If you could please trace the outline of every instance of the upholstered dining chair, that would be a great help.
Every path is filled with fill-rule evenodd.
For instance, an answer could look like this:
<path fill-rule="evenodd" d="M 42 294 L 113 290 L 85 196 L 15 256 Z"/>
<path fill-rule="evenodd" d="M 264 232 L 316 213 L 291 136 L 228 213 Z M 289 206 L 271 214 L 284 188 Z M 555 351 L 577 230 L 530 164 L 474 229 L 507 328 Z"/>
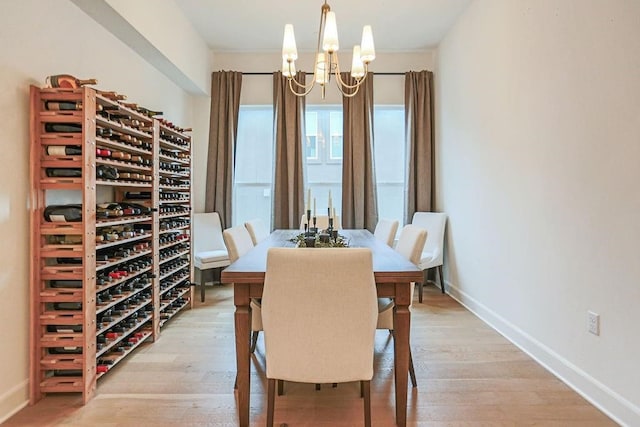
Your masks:
<path fill-rule="evenodd" d="M 266 363 L 266 375 L 268 382 L 267 426 L 273 426 L 274 416 L 276 380 L 310 383 L 332 383 L 360 381 L 364 404 L 365 426 L 371 426 L 370 380 L 373 376 L 373 357 L 377 311 L 375 281 L 373 271 L 371 250 L 364 248 L 321 248 L 315 249 L 271 248 L 268 253 L 262 302 Z M 331 265 L 330 269 L 323 270 L 321 274 L 308 274 L 319 265 Z"/>
<path fill-rule="evenodd" d="M 442 270 L 443 260 L 443 251 L 445 227 L 447 218 L 445 213 L 425 212 L 415 212 L 412 219 L 412 223 L 427 230 L 428 234 L 427 240 L 422 251 L 419 266 L 422 269 L 427 271 L 436 267 L 440 282 L 441 292 L 445 294 L 445 287 Z M 419 296 L 419 302 L 423 301 L 423 284 L 418 284 Z"/>
<path fill-rule="evenodd" d="M 218 212 L 212 212 L 208 213 L 198 213 L 194 214 L 193 233 L 194 257 L 194 266 L 196 269 L 196 283 L 199 282 L 201 291 L 201 301 L 204 302 L 205 298 L 205 272 L 212 271 L 217 268 L 227 267 L 230 263 L 229 256 L 223 239 L 220 218 Z"/>
<path fill-rule="evenodd" d="M 245 226 L 250 235 L 254 245 L 256 245 L 269 236 L 269 230 L 265 224 L 261 219 L 253 219 L 244 223 L 244 227 Z"/>
<path fill-rule="evenodd" d="M 406 225 L 401 231 L 395 250 L 414 264 L 418 265 L 420 258 L 421 252 L 427 238 L 427 231 L 415 225 Z M 394 303 L 392 299 L 388 298 L 378 298 L 378 309 L 379 311 L 377 323 L 377 329 L 387 329 L 390 331 L 394 331 L 393 313 Z M 410 363 L 409 364 L 409 372 L 413 388 L 417 387 L 417 382 L 413 363 L 411 350 L 409 350 Z M 414 290 L 415 286 L 412 283 L 411 290 L 411 301 L 413 301 Z M 408 308 L 411 309 L 412 302 Z"/>
<path fill-rule="evenodd" d="M 398 229 L 399 221 L 395 220 L 385 219 L 380 219 L 377 224 L 373 233 L 376 238 L 381 241 L 387 244 L 388 246 L 393 247 L 394 240 Z"/>
<path fill-rule="evenodd" d="M 329 225 L 329 217 L 326 215 L 321 215 L 316 217 L 316 225 L 318 229 L 323 230 L 327 229 Z M 333 228 L 337 230 L 342 229 L 340 218 L 341 216 L 337 215 L 334 217 Z M 300 225 L 300 230 L 304 230 L 304 226 L 307 222 L 306 214 L 302 214 Z M 313 218 L 311 218 L 311 225 L 313 225 Z"/>
<path fill-rule="evenodd" d="M 223 236 L 228 251 L 231 264 L 254 247 L 253 241 L 249 232 L 244 226 L 236 226 L 223 231 Z M 251 341 L 251 352 L 254 352 L 258 337 L 259 331 L 263 330 L 262 323 L 261 308 L 259 300 L 252 299 L 250 304 L 252 309 L 252 313 L 251 328 L 252 332 Z"/>

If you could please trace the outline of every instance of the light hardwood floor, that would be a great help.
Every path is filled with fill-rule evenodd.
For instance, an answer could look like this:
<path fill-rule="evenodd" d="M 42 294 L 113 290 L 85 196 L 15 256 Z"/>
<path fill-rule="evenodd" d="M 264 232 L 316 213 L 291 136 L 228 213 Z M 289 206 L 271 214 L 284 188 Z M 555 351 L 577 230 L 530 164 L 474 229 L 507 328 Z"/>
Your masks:
<path fill-rule="evenodd" d="M 412 322 L 412 349 L 419 388 L 410 390 L 408 400 L 408 426 L 511 426 L 515 425 L 576 426 L 612 426 L 616 424 L 509 342 L 434 286 L 425 286 L 424 304 L 414 302 Z M 155 426 L 236 426 L 237 422 L 233 388 L 235 373 L 232 286 L 207 287 L 206 302 L 180 315 L 167 326 L 157 343 L 143 347 L 99 382 L 96 398 L 83 407 L 77 395 L 50 395 L 34 406 L 26 408 L 7 421 L 3 426 Z M 337 389 L 325 384 L 318 393 L 312 385 L 286 383 L 284 396 L 276 398 L 275 425 L 349 427 L 362 425 L 362 404 L 357 383 L 341 384 Z M 376 339 L 375 375 L 372 384 L 372 417 L 374 426 L 394 426 L 393 389 L 393 345 L 388 331 L 378 331 Z M 252 365 L 251 426 L 261 426 L 265 424 L 266 399 L 262 333 Z"/>

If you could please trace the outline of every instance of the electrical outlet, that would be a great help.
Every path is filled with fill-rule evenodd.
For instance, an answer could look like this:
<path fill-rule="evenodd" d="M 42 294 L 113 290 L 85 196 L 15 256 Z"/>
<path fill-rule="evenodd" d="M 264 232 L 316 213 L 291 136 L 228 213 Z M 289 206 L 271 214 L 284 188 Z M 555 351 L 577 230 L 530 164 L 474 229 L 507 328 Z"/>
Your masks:
<path fill-rule="evenodd" d="M 591 311 L 588 311 L 588 331 L 593 334 L 599 336 L 600 332 L 599 318 L 599 314 L 596 313 Z"/>

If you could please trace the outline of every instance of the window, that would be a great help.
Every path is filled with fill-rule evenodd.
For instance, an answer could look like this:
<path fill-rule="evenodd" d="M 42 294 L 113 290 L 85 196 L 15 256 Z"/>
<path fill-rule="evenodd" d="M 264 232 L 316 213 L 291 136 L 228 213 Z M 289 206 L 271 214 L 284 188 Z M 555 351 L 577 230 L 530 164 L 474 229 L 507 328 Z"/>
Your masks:
<path fill-rule="evenodd" d="M 271 191 L 273 179 L 273 110 L 272 106 L 241 106 L 239 112 L 234 181 L 232 219 L 233 225 L 240 225 L 251 219 L 260 218 L 269 226 L 271 222 L 271 210 L 272 200 Z"/>
<path fill-rule="evenodd" d="M 267 225 L 271 222 L 273 167 L 274 162 L 273 131 L 273 110 L 271 106 L 240 106 L 233 195 L 233 224 L 238 225 L 254 218 L 261 218 Z M 305 188 L 311 188 L 319 216 L 327 213 L 329 190 L 338 215 L 341 215 L 343 131 L 342 106 L 320 106 L 308 105 L 305 117 L 306 136 L 305 140 L 306 180 Z M 404 106 L 379 106 L 374 107 L 374 162 L 375 166 L 379 217 L 399 220 L 403 224 L 404 212 L 405 168 Z"/>
<path fill-rule="evenodd" d="M 312 188 L 312 197 L 316 199 L 317 215 L 327 215 L 329 191 L 331 191 L 332 203 L 336 210 L 337 215 L 341 216 L 342 172 L 342 154 L 343 142 L 342 125 L 342 106 L 329 106 L 307 105 L 305 117 L 306 135 L 307 135 L 306 180 L 305 188 Z M 315 145 L 315 151 L 310 151 L 309 146 L 311 140 Z"/>
<path fill-rule="evenodd" d="M 401 229 L 404 220 L 405 167 L 404 106 L 374 106 L 374 159 L 377 190 L 378 212 L 379 218 L 385 218 L 399 220 Z"/>

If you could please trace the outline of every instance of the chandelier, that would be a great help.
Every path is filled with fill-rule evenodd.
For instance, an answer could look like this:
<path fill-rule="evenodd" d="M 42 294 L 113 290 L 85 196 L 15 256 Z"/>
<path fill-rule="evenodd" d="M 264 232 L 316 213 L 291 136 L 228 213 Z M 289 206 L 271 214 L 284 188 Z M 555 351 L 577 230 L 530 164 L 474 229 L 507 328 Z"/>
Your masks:
<path fill-rule="evenodd" d="M 344 82 L 340 74 L 340 67 L 337 53 L 339 46 L 335 14 L 325 0 L 321 8 L 321 14 L 315 60 L 313 79 L 308 85 L 299 83 L 294 79 L 296 72 L 295 61 L 298 57 L 293 28 L 293 24 L 285 24 L 282 55 L 283 59 L 282 74 L 287 77 L 290 89 L 296 96 L 306 96 L 313 88 L 317 82 L 321 88 L 322 99 L 325 99 L 325 88 L 331 80 L 331 75 L 334 74 L 337 87 L 344 96 L 351 97 L 357 93 L 359 88 L 365 80 L 368 72 L 368 64 L 375 59 L 375 52 L 371 26 L 367 25 L 363 27 L 361 45 L 355 45 L 353 49 L 351 75 L 355 80 L 355 84 L 350 85 Z"/>

